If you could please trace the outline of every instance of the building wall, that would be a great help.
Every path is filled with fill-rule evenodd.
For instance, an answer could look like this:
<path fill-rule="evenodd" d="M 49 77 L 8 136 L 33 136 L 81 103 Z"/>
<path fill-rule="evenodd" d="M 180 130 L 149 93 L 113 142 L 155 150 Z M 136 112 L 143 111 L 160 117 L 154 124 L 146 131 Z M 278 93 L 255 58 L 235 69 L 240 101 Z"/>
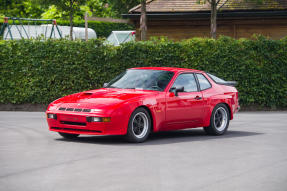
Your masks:
<path fill-rule="evenodd" d="M 240 38 L 250 38 L 254 34 L 261 34 L 269 37 L 273 39 L 279 39 L 287 36 L 287 18 L 261 19 L 236 18 L 238 19 L 232 19 L 218 20 L 218 25 L 217 34 L 222 35 L 229 36 L 237 39 Z M 194 37 L 210 37 L 210 28 L 208 19 L 196 20 L 182 20 L 167 19 L 163 20 L 148 20 L 147 27 L 148 25 L 148 31 L 147 33 L 148 37 L 155 36 L 166 36 L 170 39 L 178 40 L 191 38 Z M 137 27 L 137 37 L 139 37 L 139 24 L 137 20 L 135 23 Z"/>

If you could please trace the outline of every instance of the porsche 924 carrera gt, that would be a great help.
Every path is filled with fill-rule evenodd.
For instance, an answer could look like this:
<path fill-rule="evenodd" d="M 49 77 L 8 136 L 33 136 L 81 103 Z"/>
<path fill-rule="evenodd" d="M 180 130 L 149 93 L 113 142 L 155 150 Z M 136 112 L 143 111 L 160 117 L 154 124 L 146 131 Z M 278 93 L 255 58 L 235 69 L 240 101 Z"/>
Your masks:
<path fill-rule="evenodd" d="M 143 142 L 147 139 L 151 132 L 174 130 L 189 128 L 203 127 L 206 133 L 212 135 L 222 135 L 226 132 L 235 112 L 239 111 L 238 92 L 235 87 L 235 82 L 226 81 L 206 72 L 192 69 L 161 67 L 143 67 L 139 68 L 132 68 L 127 70 L 116 77 L 108 83 L 105 83 L 103 88 L 72 94 L 56 100 L 49 104 L 46 113 L 49 130 L 57 132 L 63 137 L 70 139 L 75 138 L 81 134 L 96 135 L 125 135 L 128 141 L 133 142 Z"/>

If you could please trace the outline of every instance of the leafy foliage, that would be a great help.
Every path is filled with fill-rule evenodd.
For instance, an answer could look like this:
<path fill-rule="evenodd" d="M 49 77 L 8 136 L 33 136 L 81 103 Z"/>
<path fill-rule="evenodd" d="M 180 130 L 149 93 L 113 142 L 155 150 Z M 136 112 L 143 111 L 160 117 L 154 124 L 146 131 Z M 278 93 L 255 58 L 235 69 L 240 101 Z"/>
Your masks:
<path fill-rule="evenodd" d="M 107 0 L 115 14 L 119 17 L 122 15 L 120 14 L 124 14 L 128 13 L 129 10 L 140 3 L 142 1 L 140 0 Z"/>
<path fill-rule="evenodd" d="M 39 4 L 45 7 L 53 6 L 59 12 L 64 16 L 66 16 L 67 19 L 69 15 L 71 18 L 71 14 L 73 16 L 77 13 L 81 13 L 81 11 L 80 7 L 86 3 L 86 0 L 32 0 L 37 4 Z M 80 14 L 83 15 L 83 14 L 84 13 Z"/>
<path fill-rule="evenodd" d="M 193 68 L 207 71 L 227 80 L 234 80 L 238 82 L 238 89 L 240 93 L 240 102 L 242 106 L 258 105 L 264 107 L 287 107 L 287 38 L 280 40 L 270 40 L 263 37 L 257 37 L 252 40 L 244 39 L 236 40 L 226 37 L 221 37 L 217 40 L 196 38 L 179 42 L 174 42 L 163 39 L 154 39 L 150 41 L 129 43 L 124 44 L 118 47 L 104 46 L 100 40 L 85 42 L 78 41 L 56 40 L 41 41 L 35 40 L 7 41 L 0 41 L 0 103 L 48 103 L 55 99 L 72 93 L 101 87 L 104 82 L 108 82 L 116 75 L 128 68 L 143 66 L 163 66 Z"/>
<path fill-rule="evenodd" d="M 89 0 L 88 2 L 87 0 L 86 6 L 88 9 L 88 10 L 89 16 L 102 17 L 115 17 L 120 16 L 117 11 L 114 10 L 112 6 L 110 6 L 108 0 Z"/>
<path fill-rule="evenodd" d="M 41 8 L 42 7 L 38 4 L 33 3 L 32 0 L 0 0 L 0 16 L 4 16 L 17 17 L 31 17 L 35 18 L 40 17 L 43 11 Z"/>
<path fill-rule="evenodd" d="M 58 19 L 68 19 L 71 9 L 76 20 L 83 19 L 85 12 L 89 12 L 89 16 L 102 17 L 115 17 L 113 18 L 121 17 L 121 14 L 125 13 L 140 2 L 139 0 L 72 0 L 72 7 L 69 7 L 71 0 L 0 0 L 0 16 L 16 17 L 33 18 Z"/>

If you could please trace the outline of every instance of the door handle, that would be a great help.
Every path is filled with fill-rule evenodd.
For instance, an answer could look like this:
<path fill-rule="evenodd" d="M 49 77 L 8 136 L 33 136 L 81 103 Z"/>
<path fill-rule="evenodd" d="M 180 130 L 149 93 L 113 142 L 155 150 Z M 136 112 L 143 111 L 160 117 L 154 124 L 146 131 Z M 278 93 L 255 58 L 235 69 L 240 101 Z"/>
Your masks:
<path fill-rule="evenodd" d="M 200 100 L 203 98 L 199 96 L 197 96 L 193 99 Z"/>

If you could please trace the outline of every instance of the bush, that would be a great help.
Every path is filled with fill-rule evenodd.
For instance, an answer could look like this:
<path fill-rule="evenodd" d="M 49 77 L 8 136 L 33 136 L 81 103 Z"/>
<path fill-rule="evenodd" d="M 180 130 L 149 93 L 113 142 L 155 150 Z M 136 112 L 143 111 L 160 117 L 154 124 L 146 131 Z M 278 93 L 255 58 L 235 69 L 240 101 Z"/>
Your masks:
<path fill-rule="evenodd" d="M 101 38 L 108 37 L 108 36 L 112 31 L 123 30 L 135 30 L 134 26 L 129 24 L 123 23 L 116 23 L 97 21 L 88 21 L 88 27 L 94 29 L 96 32 L 98 37 Z M 57 20 L 57 24 L 63 26 L 68 26 L 70 25 L 69 21 L 61 20 Z M 74 21 L 74 26 L 77 27 L 85 27 L 85 22 L 83 21 Z M 31 25 L 38 25 L 45 24 L 47 23 L 39 22 L 30 22 L 30 24 Z M 28 25 L 29 23 L 29 22 L 25 21 L 22 23 Z M 0 23 L 0 30 L 1 28 L 3 23 Z M 12 21 L 9 21 L 9 24 L 12 24 Z M 16 24 L 20 24 L 17 20 L 16 23 Z M 51 24 L 51 22 L 48 23 Z"/>
<path fill-rule="evenodd" d="M 287 39 L 277 40 L 271 40 L 261 37 L 251 40 L 244 39 L 236 40 L 226 37 L 222 37 L 217 40 L 196 38 L 179 42 L 174 42 L 166 40 L 155 40 L 143 42 L 127 43 L 117 47 L 105 46 L 99 41 L 79 42 L 81 41 L 55 40 L 42 41 L 32 40 L 10 41 L 0 41 L 0 103 L 42 103 L 47 104 L 55 99 L 72 93 L 101 87 L 103 83 L 108 81 L 127 68 L 143 66 L 163 66 L 191 68 L 207 71 L 225 79 L 238 81 L 238 89 L 240 93 L 240 101 L 242 106 L 258 105 L 264 107 L 287 107 Z"/>

